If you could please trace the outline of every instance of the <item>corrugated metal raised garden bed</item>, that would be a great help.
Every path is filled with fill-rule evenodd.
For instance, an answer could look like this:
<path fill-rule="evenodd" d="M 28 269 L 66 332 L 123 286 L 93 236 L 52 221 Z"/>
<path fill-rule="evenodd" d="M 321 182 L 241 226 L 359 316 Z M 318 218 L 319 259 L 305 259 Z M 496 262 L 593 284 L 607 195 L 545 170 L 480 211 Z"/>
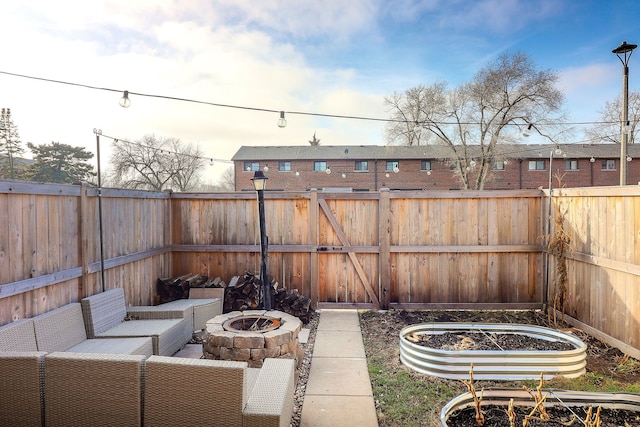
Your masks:
<path fill-rule="evenodd" d="M 496 380 L 515 380 L 538 379 L 542 373 L 546 380 L 560 375 L 569 378 L 575 378 L 584 374 L 586 366 L 586 344 L 574 334 L 540 326 L 517 324 L 475 323 L 456 322 L 458 323 L 435 323 L 411 325 L 402 329 L 400 333 L 400 356 L 402 363 L 421 373 L 449 379 L 468 379 L 471 364 L 473 364 L 473 375 L 475 379 Z M 558 350 L 545 350 L 508 349 L 500 347 L 501 338 L 519 336 L 548 343 L 548 348 L 562 348 Z M 443 334 L 454 334 L 460 338 L 460 344 L 447 349 L 433 347 L 429 347 L 429 338 Z M 495 349 L 487 350 L 474 349 L 474 335 L 483 337 L 496 343 Z"/>
<path fill-rule="evenodd" d="M 603 411 L 599 416 L 603 422 L 602 426 L 624 425 L 633 426 L 640 425 L 638 421 L 640 416 L 640 395 L 625 393 L 612 393 L 559 390 L 541 390 L 545 397 L 544 406 L 551 419 L 542 425 L 562 425 L 585 426 L 584 421 L 588 416 L 589 408 L 592 408 L 592 421 L 600 406 Z M 485 425 L 510 425 L 503 420 L 512 398 L 514 407 L 524 409 L 524 413 L 534 412 L 535 401 L 527 391 L 520 389 L 491 389 L 477 393 L 482 397 L 480 406 L 485 418 Z M 476 404 L 471 393 L 467 392 L 453 399 L 442 409 L 440 418 L 442 427 L 456 426 L 475 417 L 476 409 Z M 521 420 L 515 425 L 522 425 Z"/>

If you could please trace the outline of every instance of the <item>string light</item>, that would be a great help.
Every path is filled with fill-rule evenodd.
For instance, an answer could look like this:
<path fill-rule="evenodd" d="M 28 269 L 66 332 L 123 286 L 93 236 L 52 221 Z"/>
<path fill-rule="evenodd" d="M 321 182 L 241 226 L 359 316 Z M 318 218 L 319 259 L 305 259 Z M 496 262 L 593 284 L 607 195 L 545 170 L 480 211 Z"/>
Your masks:
<path fill-rule="evenodd" d="M 287 126 L 287 122 L 285 118 L 285 114 L 284 111 L 280 111 L 280 117 L 277 123 L 278 127 L 283 128 Z"/>
<path fill-rule="evenodd" d="M 123 90 L 78 83 L 27 75 L 3 71 L 0 71 L 0 74 L 72 86 L 105 91 L 116 92 L 125 94 L 130 103 L 129 95 L 187 102 L 220 107 L 263 112 L 276 113 L 281 114 L 277 124 L 281 127 L 279 122 L 283 120 L 286 127 L 286 123 L 283 110 L 227 104 L 218 103 L 179 97 L 144 93 Z M 300 115 L 330 118 L 372 121 L 394 123 L 410 123 L 410 121 L 401 119 L 368 117 L 364 116 L 329 114 L 323 113 L 299 111 L 286 111 L 290 115 Z M 549 125 L 585 125 L 608 124 L 619 124 L 619 121 L 584 121 L 582 122 L 540 122 L 535 123 L 540 126 Z M 477 125 L 480 123 L 474 122 L 438 122 L 434 121 L 429 123 L 436 125 Z M 513 123 L 509 123 L 509 125 L 520 126 L 519 124 Z"/>
<path fill-rule="evenodd" d="M 234 162 L 229 160 L 192 155 L 192 154 L 181 153 L 174 151 L 165 149 L 161 149 L 158 151 L 162 154 L 170 154 L 179 155 L 185 157 L 202 160 L 209 161 L 212 166 L 215 162 L 233 164 Z M 101 137 L 111 139 L 115 143 L 121 142 L 121 143 L 149 149 L 158 149 L 154 147 L 136 142 L 133 142 L 119 138 L 112 137 L 101 133 Z M 252 169 L 248 166 L 247 171 L 249 171 Z"/>
<path fill-rule="evenodd" d="M 119 105 L 124 108 L 128 108 L 131 104 L 131 102 L 128 96 L 129 92 L 125 90 L 123 93 L 123 95 L 120 99 L 119 101 Z"/>

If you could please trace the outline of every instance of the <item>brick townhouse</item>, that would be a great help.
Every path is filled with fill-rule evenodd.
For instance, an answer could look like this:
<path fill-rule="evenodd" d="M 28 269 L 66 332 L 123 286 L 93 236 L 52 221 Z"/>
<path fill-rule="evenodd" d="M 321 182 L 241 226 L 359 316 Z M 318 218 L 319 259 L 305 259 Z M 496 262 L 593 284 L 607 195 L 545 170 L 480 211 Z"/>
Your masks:
<path fill-rule="evenodd" d="M 235 168 L 235 191 L 253 190 L 251 179 L 255 171 L 260 170 L 268 177 L 268 190 L 305 191 L 311 189 L 339 191 L 376 191 L 383 187 L 393 190 L 459 190 L 461 185 L 451 161 L 451 148 L 443 146 L 377 146 L 373 145 L 321 146 L 242 146 L 232 158 Z M 551 175 L 553 187 L 558 187 L 556 175 L 563 175 L 562 184 L 567 187 L 612 186 L 620 184 L 620 146 L 615 144 L 580 144 L 536 145 L 518 144 L 500 146 L 485 186 L 486 190 L 547 188 Z M 637 185 L 640 181 L 640 145 L 629 144 L 627 148 L 627 183 Z M 472 177 L 478 162 L 470 156 L 469 166 Z M 478 152 L 478 147 L 468 147 L 471 153 Z"/>

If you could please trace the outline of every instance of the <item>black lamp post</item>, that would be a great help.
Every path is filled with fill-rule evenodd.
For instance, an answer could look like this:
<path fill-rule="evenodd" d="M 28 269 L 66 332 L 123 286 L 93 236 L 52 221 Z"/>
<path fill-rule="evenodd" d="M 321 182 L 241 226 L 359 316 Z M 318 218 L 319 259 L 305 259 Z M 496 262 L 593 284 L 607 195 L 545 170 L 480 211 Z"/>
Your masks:
<path fill-rule="evenodd" d="M 261 263 L 260 268 L 260 276 L 262 284 L 262 292 L 263 296 L 262 301 L 263 309 L 268 310 L 273 310 L 273 293 L 268 279 L 267 264 L 268 238 L 266 232 L 264 205 L 264 190 L 266 186 L 266 182 L 268 178 L 264 175 L 262 171 L 255 171 L 254 175 L 251 179 L 254 187 L 257 192 L 259 214 L 260 234 Z"/>
<path fill-rule="evenodd" d="M 615 53 L 620 60 L 623 66 L 623 83 L 622 106 L 621 139 L 620 172 L 620 185 L 626 185 L 627 175 L 627 155 L 628 123 L 628 80 L 629 72 L 628 63 L 633 50 L 638 46 L 635 44 L 628 44 L 624 40 L 621 45 L 611 51 Z"/>

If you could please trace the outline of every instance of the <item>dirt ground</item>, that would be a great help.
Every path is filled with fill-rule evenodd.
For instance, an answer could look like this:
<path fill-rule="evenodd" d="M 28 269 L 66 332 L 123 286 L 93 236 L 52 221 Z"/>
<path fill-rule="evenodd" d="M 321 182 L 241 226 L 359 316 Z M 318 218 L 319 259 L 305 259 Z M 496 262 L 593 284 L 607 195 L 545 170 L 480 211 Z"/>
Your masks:
<path fill-rule="evenodd" d="M 394 419 L 394 415 L 385 413 L 384 404 L 380 404 L 374 387 L 374 396 L 378 412 L 380 427 L 392 427 L 408 425 L 433 426 L 439 425 L 439 411 L 451 398 L 468 390 L 460 381 L 443 379 L 420 374 L 402 365 L 399 359 L 399 335 L 402 328 L 419 323 L 440 322 L 467 322 L 516 323 L 549 326 L 546 315 L 539 311 L 429 311 L 390 310 L 375 312 L 361 312 L 360 321 L 367 358 L 383 365 L 383 370 L 387 376 L 392 377 L 404 373 L 410 377 L 409 381 L 429 382 L 431 389 L 442 390 L 440 392 L 414 399 L 403 397 L 402 405 L 424 405 L 427 400 L 428 405 L 434 407 L 428 412 L 422 412 L 419 421 L 404 422 Z M 591 372 L 595 375 L 605 375 L 624 384 L 640 384 L 640 363 L 632 360 L 634 369 L 619 370 L 620 364 L 624 362 L 625 356 L 622 352 L 581 331 L 565 325 L 562 329 L 569 329 L 583 340 L 587 345 L 587 377 Z M 523 383 L 513 383 L 481 381 L 477 388 L 512 387 L 521 388 Z M 553 383 L 551 387 L 566 388 Z"/>
<path fill-rule="evenodd" d="M 428 322 L 475 322 L 498 323 L 513 323 L 528 324 L 548 327 L 548 320 L 545 314 L 539 311 L 422 311 L 390 310 L 383 313 L 376 313 L 375 317 L 360 316 L 363 324 L 363 332 L 369 340 L 385 343 L 398 342 L 400 330 L 406 326 Z M 620 362 L 624 356 L 622 352 L 581 331 L 567 326 L 567 327 L 585 342 L 588 348 L 587 357 L 587 372 L 594 372 L 609 375 L 624 383 L 635 383 L 640 382 L 640 371 L 634 372 L 619 372 L 614 369 Z"/>

